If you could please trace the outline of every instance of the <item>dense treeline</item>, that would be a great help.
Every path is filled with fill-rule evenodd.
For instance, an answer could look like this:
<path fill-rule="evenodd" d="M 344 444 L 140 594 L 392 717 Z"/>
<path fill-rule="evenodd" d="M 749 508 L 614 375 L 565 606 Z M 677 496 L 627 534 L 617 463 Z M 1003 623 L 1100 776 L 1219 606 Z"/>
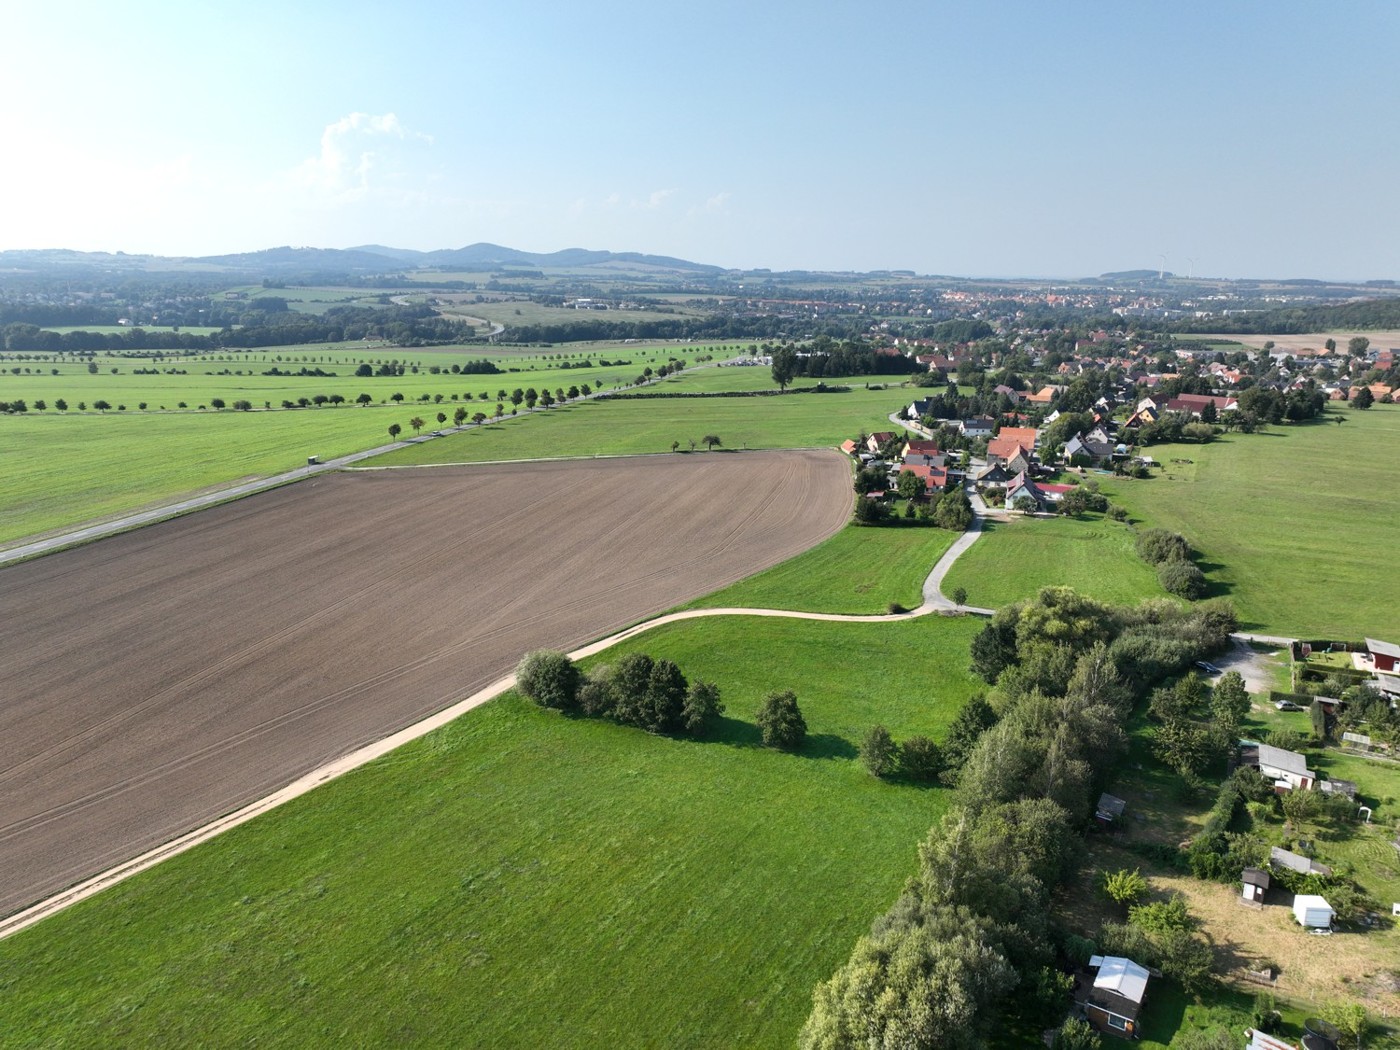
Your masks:
<path fill-rule="evenodd" d="M 28 322 L 6 324 L 0 332 L 5 350 L 21 352 L 122 352 L 135 349 L 186 350 L 240 349 L 375 338 L 406 346 L 454 343 L 474 338 L 474 327 L 440 316 L 426 305 L 375 307 L 331 307 L 321 315 L 286 310 L 284 299 L 269 304 L 282 310 L 247 307 L 229 326 L 209 335 L 167 331 L 151 331 L 135 327 L 116 333 L 81 331 L 62 333 L 48 331 Z M 251 303 L 269 303 L 264 298 Z"/>
<path fill-rule="evenodd" d="M 1170 327 L 1178 332 L 1221 333 L 1297 334 L 1343 329 L 1400 329 L 1400 298 L 1390 298 L 1340 304 L 1275 309 L 1228 316 L 1193 319 L 1177 322 Z"/>
<path fill-rule="evenodd" d="M 1063 1016 L 1069 981 L 1058 965 L 1068 953 L 1050 918 L 1051 894 L 1070 869 L 1096 793 L 1126 746 L 1126 719 L 1148 685 L 1226 643 L 1235 618 L 1227 605 L 1207 605 L 1186 612 L 1166 601 L 1131 609 L 1107 608 L 1066 588 L 1046 588 L 1033 600 L 1001 609 L 973 643 L 974 669 L 994 686 L 990 701 L 974 698 L 957 726 L 959 755 L 947 744 L 943 759 L 957 772 L 954 803 L 920 848 L 920 871 L 893 907 L 859 940 L 849 961 L 814 992 L 814 1007 L 799 1040 L 802 1047 L 982 1047 L 986 1033 L 1013 1015 L 1041 1028 Z"/>

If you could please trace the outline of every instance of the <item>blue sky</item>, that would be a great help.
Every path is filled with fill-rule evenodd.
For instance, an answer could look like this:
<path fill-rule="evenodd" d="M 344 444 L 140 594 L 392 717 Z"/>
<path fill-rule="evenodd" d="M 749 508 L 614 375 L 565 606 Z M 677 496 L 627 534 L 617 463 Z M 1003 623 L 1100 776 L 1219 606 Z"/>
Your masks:
<path fill-rule="evenodd" d="M 849 3 L 505 3 L 56 3 L 7 11 L 5 60 L 0 63 L 0 247 L 208 254 L 291 244 L 341 248 L 370 242 L 430 250 L 487 240 L 537 252 L 577 246 L 669 254 L 725 266 L 830 269 L 899 268 L 958 275 L 1076 276 L 1158 265 L 1199 275 L 1400 279 L 1400 80 L 1392 63 L 1400 41 L 1400 5 L 1393 3 Z"/>

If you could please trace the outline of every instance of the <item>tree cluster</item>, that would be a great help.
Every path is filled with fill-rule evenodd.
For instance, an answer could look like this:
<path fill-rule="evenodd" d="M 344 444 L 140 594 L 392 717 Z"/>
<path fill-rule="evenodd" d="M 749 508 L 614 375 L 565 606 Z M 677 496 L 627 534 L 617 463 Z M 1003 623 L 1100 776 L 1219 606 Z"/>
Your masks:
<path fill-rule="evenodd" d="M 1150 528 L 1139 533 L 1135 541 L 1135 549 L 1141 558 L 1156 569 L 1159 582 L 1168 593 L 1190 600 L 1202 597 L 1207 589 L 1207 582 L 1203 572 L 1192 560 L 1193 554 L 1191 547 L 1184 537 L 1161 528 Z"/>
<path fill-rule="evenodd" d="M 674 663 L 637 652 L 622 657 L 615 665 L 598 667 L 585 676 L 567 655 L 549 649 L 527 653 L 516 669 L 517 690 L 540 706 L 572 714 L 608 719 L 655 733 L 703 737 L 715 725 L 725 709 L 716 685 L 700 680 L 689 682 Z"/>
<path fill-rule="evenodd" d="M 866 734 L 859 748 L 859 757 L 868 772 L 881 779 L 900 775 L 912 781 L 926 783 L 934 782 L 944 770 L 945 765 L 941 750 L 935 742 L 922 735 L 911 736 L 902 745 L 896 742 L 885 727 L 877 724 Z"/>
<path fill-rule="evenodd" d="M 955 802 L 921 848 L 920 873 L 892 909 L 857 944 L 849 961 L 814 992 L 814 1006 L 799 1041 L 803 1047 L 895 1046 L 912 1047 L 978 1047 L 1003 1010 L 1044 1018 L 1063 1012 L 1064 978 L 1056 969 L 1049 917 L 1051 892 L 1067 872 L 1080 829 L 1090 815 L 1097 777 L 1125 747 L 1124 725 L 1134 696 L 1134 678 L 1146 672 L 1135 651 L 1116 649 L 1123 638 L 1168 617 L 1170 641 L 1193 634 L 1199 644 L 1215 638 L 1200 612 L 1189 619 L 1179 609 L 1123 610 L 1104 607 L 1065 588 L 1046 588 L 1035 599 L 998 613 L 984 631 L 981 653 L 973 659 L 996 683 L 994 707 L 982 698 L 968 704 L 945 744 L 945 762 L 957 764 Z"/>

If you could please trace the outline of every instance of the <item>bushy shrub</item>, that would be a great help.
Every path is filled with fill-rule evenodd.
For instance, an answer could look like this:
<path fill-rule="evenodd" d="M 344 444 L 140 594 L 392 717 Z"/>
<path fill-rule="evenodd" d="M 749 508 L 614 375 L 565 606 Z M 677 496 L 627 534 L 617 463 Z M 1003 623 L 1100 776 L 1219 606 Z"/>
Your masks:
<path fill-rule="evenodd" d="M 916 735 L 905 741 L 899 751 L 899 770 L 907 777 L 918 782 L 931 782 L 937 779 L 944 767 L 943 757 L 938 745 L 928 738 Z"/>
<path fill-rule="evenodd" d="M 862 741 L 859 750 L 859 756 L 867 771 L 876 777 L 883 778 L 893 773 L 898 768 L 899 748 L 885 727 L 877 724 L 870 729 Z"/>
<path fill-rule="evenodd" d="M 572 711 L 576 706 L 580 677 L 578 669 L 566 654 L 552 650 L 536 650 L 524 656 L 516 668 L 516 686 L 521 693 L 542 707 Z"/>
<path fill-rule="evenodd" d="M 1190 544 L 1180 535 L 1161 528 L 1150 528 L 1140 533 L 1135 542 L 1135 548 L 1139 556 L 1150 564 L 1157 565 L 1171 561 L 1189 561 L 1191 554 Z"/>
<path fill-rule="evenodd" d="M 1168 561 L 1160 565 L 1157 573 L 1160 584 L 1168 593 L 1190 600 L 1198 599 L 1206 593 L 1206 579 L 1201 570 L 1189 561 Z"/>
<path fill-rule="evenodd" d="M 761 732 L 764 746 L 794 751 L 801 747 L 805 739 L 807 727 L 793 690 L 768 693 L 756 714 L 756 720 Z"/>

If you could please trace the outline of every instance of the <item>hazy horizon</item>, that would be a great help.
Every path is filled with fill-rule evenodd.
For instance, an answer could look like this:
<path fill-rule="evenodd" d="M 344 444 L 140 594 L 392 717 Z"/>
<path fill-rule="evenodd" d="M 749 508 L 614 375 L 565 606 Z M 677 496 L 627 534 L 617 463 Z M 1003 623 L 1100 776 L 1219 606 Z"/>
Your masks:
<path fill-rule="evenodd" d="M 13 51 L 0 68 L 0 90 L 25 102 L 2 115 L 14 159 L 0 170 L 0 249 L 62 248 L 179 256 L 230 254 L 283 245 L 437 248 L 487 242 L 545 254 L 569 246 L 673 256 L 726 268 L 829 271 L 912 270 L 919 274 L 1060 279 L 1158 267 L 1208 278 L 1400 279 L 1400 219 L 1383 186 L 1400 155 L 1391 127 L 1400 91 L 1381 71 L 1400 39 L 1400 8 L 1369 0 L 1323 11 L 1301 3 L 1175 9 L 1010 3 L 984 9 L 948 4 L 755 8 L 727 1 L 683 13 L 615 0 L 580 9 L 543 4 L 472 8 L 433 2 L 394 13 L 357 1 L 327 10 L 294 10 L 255 0 L 233 11 L 135 3 L 20 7 L 6 20 Z"/>

